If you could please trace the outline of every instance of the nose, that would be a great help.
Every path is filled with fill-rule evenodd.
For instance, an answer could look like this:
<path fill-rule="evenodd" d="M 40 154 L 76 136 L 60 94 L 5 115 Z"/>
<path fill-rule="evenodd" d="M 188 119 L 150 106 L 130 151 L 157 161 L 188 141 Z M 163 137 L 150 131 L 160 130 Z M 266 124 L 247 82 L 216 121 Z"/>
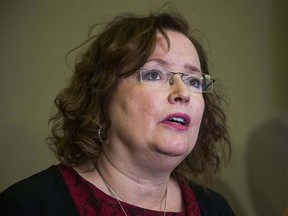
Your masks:
<path fill-rule="evenodd" d="M 185 105 L 187 105 L 191 102 L 190 101 L 191 94 L 185 83 L 183 82 L 180 74 L 178 74 L 173 77 L 173 81 L 170 86 L 171 91 L 168 98 L 169 102 L 173 104 L 178 103 Z"/>

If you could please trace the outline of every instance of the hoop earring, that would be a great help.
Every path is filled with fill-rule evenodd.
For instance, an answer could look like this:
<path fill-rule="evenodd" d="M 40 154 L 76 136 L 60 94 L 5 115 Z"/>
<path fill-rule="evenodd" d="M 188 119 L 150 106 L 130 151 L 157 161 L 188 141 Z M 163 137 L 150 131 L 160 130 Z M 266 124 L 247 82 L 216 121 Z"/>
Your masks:
<path fill-rule="evenodd" d="M 102 126 L 100 126 L 98 130 L 98 138 L 101 143 L 104 143 L 104 139 L 102 137 L 103 133 L 104 135 L 104 130 Z"/>

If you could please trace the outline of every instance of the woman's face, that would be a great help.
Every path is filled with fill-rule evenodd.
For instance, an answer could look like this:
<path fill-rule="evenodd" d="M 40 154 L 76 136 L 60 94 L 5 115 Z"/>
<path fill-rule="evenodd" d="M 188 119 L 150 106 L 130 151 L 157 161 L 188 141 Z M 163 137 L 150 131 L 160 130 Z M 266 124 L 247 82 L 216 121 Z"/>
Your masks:
<path fill-rule="evenodd" d="M 205 104 L 201 93 L 191 92 L 183 82 L 179 74 L 174 75 L 173 84 L 165 83 L 165 87 L 153 86 L 142 83 L 139 79 L 139 74 L 137 74 L 119 80 L 114 93 L 108 105 L 109 114 L 111 121 L 111 126 L 108 131 L 108 143 L 104 145 L 107 153 L 117 160 L 118 159 L 127 164 L 131 164 L 145 166 L 149 169 L 158 166 L 162 168 L 173 169 L 191 152 L 196 142 Z M 146 63 L 142 68 L 160 68 L 167 71 L 173 71 L 189 73 L 198 69 L 200 70 L 200 64 L 197 52 L 193 44 L 187 37 L 180 33 L 172 31 L 167 31 L 171 46 L 169 50 L 166 42 L 163 36 L 157 32 L 157 41 L 155 50 Z"/>

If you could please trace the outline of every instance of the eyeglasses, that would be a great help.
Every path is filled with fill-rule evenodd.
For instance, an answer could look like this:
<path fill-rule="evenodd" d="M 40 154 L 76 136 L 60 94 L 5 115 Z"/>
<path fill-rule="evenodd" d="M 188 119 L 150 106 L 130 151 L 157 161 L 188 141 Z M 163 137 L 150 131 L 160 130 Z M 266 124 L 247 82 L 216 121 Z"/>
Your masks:
<path fill-rule="evenodd" d="M 140 81 L 145 84 L 148 84 L 152 86 L 156 86 L 160 87 L 165 85 L 168 81 L 169 85 L 173 85 L 174 81 L 174 77 L 177 73 L 178 74 L 180 75 L 182 80 L 187 87 L 191 92 L 202 93 L 208 93 L 213 91 L 213 83 L 216 81 L 210 75 L 195 71 L 191 73 L 173 72 L 175 71 L 167 71 L 163 69 L 158 69 L 152 68 L 154 69 L 148 69 L 140 68 L 139 73 Z"/>

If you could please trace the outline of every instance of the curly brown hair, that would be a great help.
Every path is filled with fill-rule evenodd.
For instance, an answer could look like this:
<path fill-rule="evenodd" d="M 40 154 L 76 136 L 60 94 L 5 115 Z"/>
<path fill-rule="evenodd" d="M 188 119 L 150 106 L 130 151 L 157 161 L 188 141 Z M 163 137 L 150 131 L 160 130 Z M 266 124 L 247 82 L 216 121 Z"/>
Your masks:
<path fill-rule="evenodd" d="M 110 123 L 106 107 L 113 92 L 115 84 L 120 77 L 129 76 L 136 72 L 131 70 L 143 66 L 156 47 L 156 31 L 160 31 L 170 46 L 169 39 L 165 31 L 170 30 L 182 33 L 194 44 L 199 56 L 202 73 L 209 74 L 206 55 L 203 48 L 189 29 L 187 21 L 178 13 L 154 13 L 147 16 L 123 15 L 117 17 L 110 22 L 97 34 L 91 36 L 82 46 L 89 44 L 87 49 L 76 62 L 72 78 L 67 88 L 61 91 L 54 101 L 58 111 L 49 119 L 52 124 L 52 136 L 46 140 L 60 161 L 73 166 L 94 165 L 101 150 L 101 142 L 98 136 L 100 125 L 104 130 L 104 137 Z M 226 117 L 222 107 L 224 99 L 216 90 L 211 94 L 203 94 L 205 102 L 205 109 L 197 142 L 193 150 L 183 162 L 171 174 L 176 177 L 181 176 L 190 181 L 204 183 L 211 181 L 220 168 L 223 161 L 228 163 L 231 152 L 230 141 L 226 125 Z"/>

